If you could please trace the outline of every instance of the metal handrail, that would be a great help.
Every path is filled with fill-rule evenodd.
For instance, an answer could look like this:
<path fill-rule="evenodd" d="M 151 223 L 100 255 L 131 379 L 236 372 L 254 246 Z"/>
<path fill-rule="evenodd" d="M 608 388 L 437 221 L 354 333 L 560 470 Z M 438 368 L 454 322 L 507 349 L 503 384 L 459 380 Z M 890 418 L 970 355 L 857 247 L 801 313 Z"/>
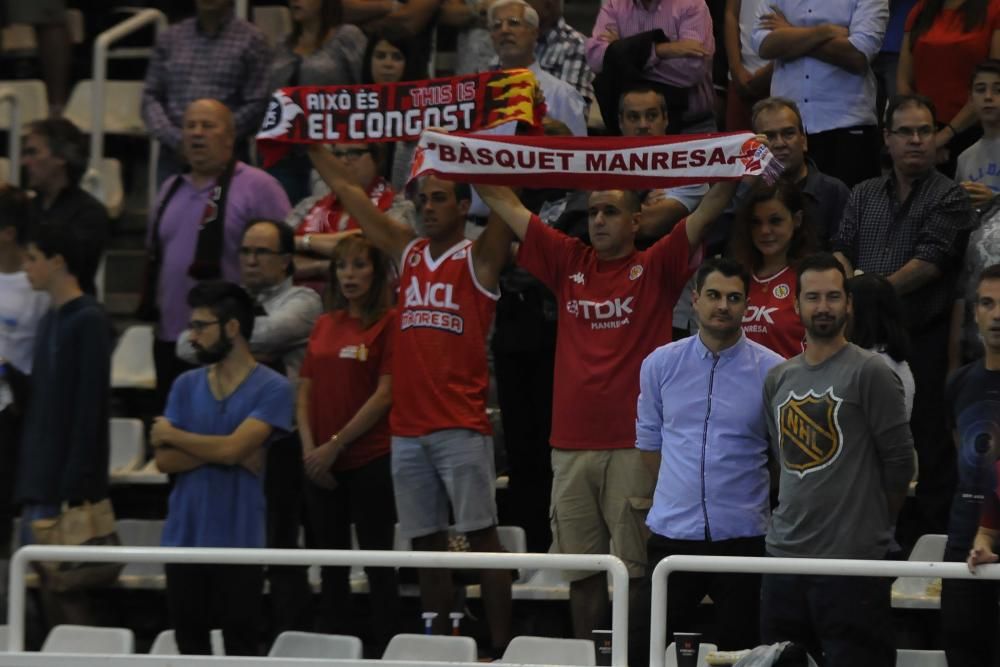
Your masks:
<path fill-rule="evenodd" d="M 104 185 L 101 179 L 101 165 L 104 155 L 104 111 L 106 102 L 105 93 L 107 78 L 107 65 L 110 47 L 113 43 L 151 24 L 155 25 L 155 29 L 157 34 L 167 26 L 167 17 L 163 12 L 153 9 L 145 9 L 103 32 L 96 38 L 93 49 L 93 62 L 91 112 L 90 157 L 87 178 L 96 184 L 99 194 L 98 199 L 103 199 Z"/>
<path fill-rule="evenodd" d="M 29 563 L 44 561 L 69 562 L 160 563 L 248 565 L 348 566 L 357 565 L 367 566 L 466 569 L 547 569 L 605 571 L 610 573 L 612 580 L 612 666 L 628 667 L 628 617 L 629 575 L 625 563 L 612 555 L 570 555 L 560 554 L 339 550 L 220 548 L 126 547 L 82 547 L 33 545 L 24 547 L 14 553 L 10 561 L 8 600 L 8 652 L 22 652 L 24 647 L 26 576 Z"/>
<path fill-rule="evenodd" d="M 15 186 L 20 186 L 20 163 L 21 137 L 20 99 L 12 88 L 1 88 L 0 93 L 0 104 L 10 104 L 10 123 L 8 129 L 8 154 L 10 162 L 10 183 Z"/>
<path fill-rule="evenodd" d="M 653 572 L 650 620 L 650 667 L 665 667 L 667 627 L 666 623 L 667 577 L 673 572 L 735 573 L 891 577 L 935 577 L 971 580 L 1000 580 L 1000 565 L 981 565 L 973 575 L 964 563 L 838 559 L 712 556 L 669 556 L 658 563 Z"/>

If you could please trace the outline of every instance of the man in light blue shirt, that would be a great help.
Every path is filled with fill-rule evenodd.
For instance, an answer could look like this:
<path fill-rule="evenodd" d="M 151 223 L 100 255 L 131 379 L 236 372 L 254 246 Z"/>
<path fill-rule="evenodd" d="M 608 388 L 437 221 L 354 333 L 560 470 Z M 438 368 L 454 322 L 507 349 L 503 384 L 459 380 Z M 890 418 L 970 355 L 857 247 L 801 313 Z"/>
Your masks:
<path fill-rule="evenodd" d="M 879 140 L 875 107 L 876 87 L 870 64 L 880 51 L 889 16 L 888 0 L 772 0 L 760 4 L 752 34 L 752 46 L 762 58 L 775 61 L 770 95 L 791 98 L 801 110 L 807 133 L 809 153 L 822 171 L 840 179 L 850 188 L 859 182 L 879 175 Z"/>
<path fill-rule="evenodd" d="M 696 275 L 693 302 L 699 334 L 659 347 L 645 359 L 640 372 L 636 445 L 657 481 L 652 505 L 646 522 L 652 533 L 647 545 L 649 573 L 658 561 L 670 555 L 763 556 L 769 513 L 768 429 L 765 408 L 761 396 L 767 371 L 784 361 L 781 356 L 744 337 L 740 325 L 747 306 L 748 269 L 730 259 L 711 259 L 702 264 Z M 694 612 L 705 594 L 710 594 L 717 612 L 718 630 L 714 640 L 722 650 L 733 650 L 759 644 L 759 624 L 755 606 L 759 600 L 760 577 L 752 575 L 681 574 L 671 576 L 667 610 L 668 633 L 692 630 Z"/>

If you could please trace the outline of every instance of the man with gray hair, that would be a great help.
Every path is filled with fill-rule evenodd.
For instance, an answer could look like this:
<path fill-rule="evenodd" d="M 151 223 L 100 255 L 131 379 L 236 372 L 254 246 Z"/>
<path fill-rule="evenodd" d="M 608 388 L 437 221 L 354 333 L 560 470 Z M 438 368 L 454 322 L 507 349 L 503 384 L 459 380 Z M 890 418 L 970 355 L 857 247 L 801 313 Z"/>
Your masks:
<path fill-rule="evenodd" d="M 497 0 L 490 5 L 487 22 L 500 65 L 502 69 L 521 68 L 530 69 L 538 81 L 544 95 L 549 117 L 561 121 L 577 136 L 586 136 L 586 102 L 581 94 L 570 85 L 546 72 L 541 68 L 535 58 L 535 47 L 539 33 L 539 16 L 535 9 L 524 0 Z"/>
<path fill-rule="evenodd" d="M 825 249 L 829 247 L 830 240 L 838 230 L 850 192 L 842 181 L 821 171 L 814 161 L 807 156 L 808 142 L 800 110 L 795 102 L 787 98 L 772 96 L 759 101 L 753 107 L 751 113 L 753 131 L 757 134 L 766 136 L 773 154 L 784 166 L 782 178 L 797 185 L 804 195 L 804 207 L 806 218 L 812 220 L 816 227 L 818 239 Z"/>

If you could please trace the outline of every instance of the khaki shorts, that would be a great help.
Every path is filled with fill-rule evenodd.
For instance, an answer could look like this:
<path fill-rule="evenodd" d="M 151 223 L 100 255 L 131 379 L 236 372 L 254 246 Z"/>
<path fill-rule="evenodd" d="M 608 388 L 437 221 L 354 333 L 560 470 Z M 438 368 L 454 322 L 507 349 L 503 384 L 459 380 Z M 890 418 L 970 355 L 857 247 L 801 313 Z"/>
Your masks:
<path fill-rule="evenodd" d="M 644 522 L 652 501 L 655 480 L 641 459 L 641 452 L 635 449 L 591 450 L 572 450 L 552 449 L 553 473 L 551 520 L 554 552 L 568 554 L 611 554 L 621 559 L 628 568 L 630 577 L 644 577 L 646 566 L 646 543 L 650 533 Z M 593 575 L 593 571 L 566 571 L 563 576 L 570 581 L 577 581 Z"/>

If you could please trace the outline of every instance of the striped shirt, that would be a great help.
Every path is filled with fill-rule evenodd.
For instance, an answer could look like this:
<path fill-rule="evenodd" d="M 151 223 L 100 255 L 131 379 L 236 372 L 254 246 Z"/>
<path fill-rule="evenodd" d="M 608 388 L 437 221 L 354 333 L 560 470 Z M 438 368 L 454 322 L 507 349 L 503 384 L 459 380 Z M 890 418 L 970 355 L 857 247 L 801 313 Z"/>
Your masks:
<path fill-rule="evenodd" d="M 585 37 L 567 24 L 561 16 L 556 25 L 550 30 L 540 37 L 535 49 L 535 58 L 541 69 L 573 86 L 583 97 L 588 105 L 595 98 L 592 83 L 594 75 L 587 62 Z"/>

